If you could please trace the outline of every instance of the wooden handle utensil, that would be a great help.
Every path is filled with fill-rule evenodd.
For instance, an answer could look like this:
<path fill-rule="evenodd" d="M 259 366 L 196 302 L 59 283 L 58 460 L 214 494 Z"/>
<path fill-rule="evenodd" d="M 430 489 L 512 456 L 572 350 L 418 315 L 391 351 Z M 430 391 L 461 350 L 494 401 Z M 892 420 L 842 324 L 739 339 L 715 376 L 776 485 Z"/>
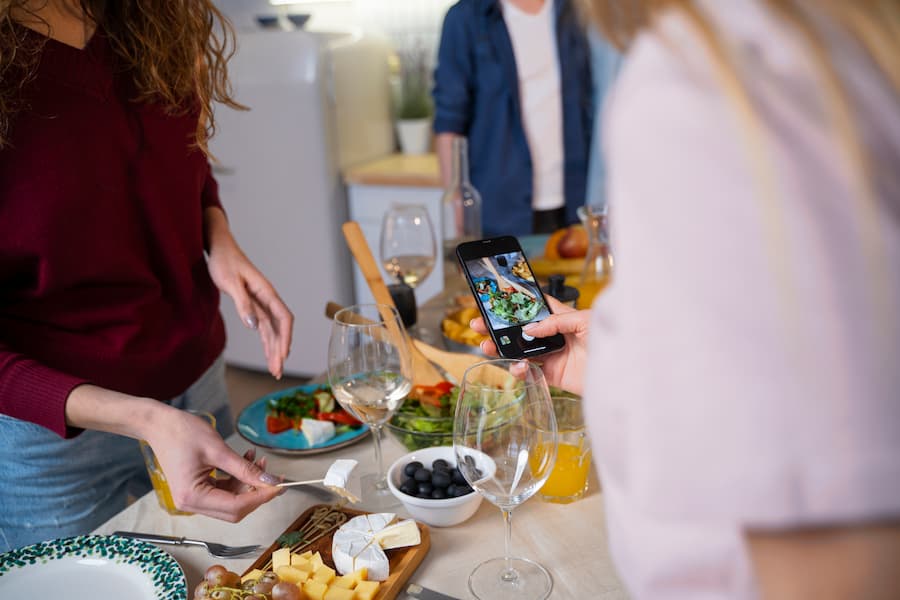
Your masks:
<path fill-rule="evenodd" d="M 488 257 L 483 257 L 482 261 L 486 268 L 494 275 L 498 288 L 501 289 L 511 287 L 527 296 L 534 301 L 535 297 L 534 292 L 516 282 L 507 279 L 499 274 L 491 259 Z"/>
<path fill-rule="evenodd" d="M 342 229 L 346 242 L 364 277 L 377 303 L 389 306 L 395 306 L 394 302 L 386 285 L 383 280 L 379 269 L 373 255 L 358 223 L 351 220 L 343 224 Z M 410 351 L 412 363 L 414 384 L 432 386 L 446 379 L 439 371 L 421 352 L 415 345 L 410 344 Z"/>

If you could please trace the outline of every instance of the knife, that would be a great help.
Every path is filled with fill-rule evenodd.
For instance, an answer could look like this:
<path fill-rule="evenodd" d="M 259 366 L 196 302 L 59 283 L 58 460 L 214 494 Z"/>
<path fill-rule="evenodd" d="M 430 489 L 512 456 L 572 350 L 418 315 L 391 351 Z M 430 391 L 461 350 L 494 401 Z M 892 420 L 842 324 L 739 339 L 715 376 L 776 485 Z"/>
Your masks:
<path fill-rule="evenodd" d="M 406 597 L 407 599 L 420 600 L 458 600 L 460 599 L 429 589 L 415 583 L 411 583 L 405 588 Z"/>

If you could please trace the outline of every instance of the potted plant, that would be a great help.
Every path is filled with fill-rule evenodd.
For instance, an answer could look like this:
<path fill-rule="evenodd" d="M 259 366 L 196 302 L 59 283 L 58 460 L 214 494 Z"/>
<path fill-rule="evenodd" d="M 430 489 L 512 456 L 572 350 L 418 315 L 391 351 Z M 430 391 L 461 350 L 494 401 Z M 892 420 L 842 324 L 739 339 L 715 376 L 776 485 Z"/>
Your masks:
<path fill-rule="evenodd" d="M 418 45 L 399 53 L 400 80 L 396 105 L 397 129 L 401 150 L 404 154 L 427 154 L 430 144 L 431 120 L 433 109 L 430 93 L 431 81 L 428 66 L 427 53 L 424 47 Z"/>

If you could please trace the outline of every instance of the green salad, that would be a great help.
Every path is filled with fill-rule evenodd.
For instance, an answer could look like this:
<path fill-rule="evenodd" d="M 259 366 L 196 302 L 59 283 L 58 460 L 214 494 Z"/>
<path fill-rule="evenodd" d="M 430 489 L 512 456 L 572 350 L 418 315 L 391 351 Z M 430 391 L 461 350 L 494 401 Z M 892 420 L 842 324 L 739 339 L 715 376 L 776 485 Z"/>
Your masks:
<path fill-rule="evenodd" d="M 541 301 L 518 291 L 500 290 L 492 290 L 489 294 L 490 298 L 489 302 L 491 312 L 504 321 L 513 325 L 530 321 L 538 314 L 543 305 Z"/>

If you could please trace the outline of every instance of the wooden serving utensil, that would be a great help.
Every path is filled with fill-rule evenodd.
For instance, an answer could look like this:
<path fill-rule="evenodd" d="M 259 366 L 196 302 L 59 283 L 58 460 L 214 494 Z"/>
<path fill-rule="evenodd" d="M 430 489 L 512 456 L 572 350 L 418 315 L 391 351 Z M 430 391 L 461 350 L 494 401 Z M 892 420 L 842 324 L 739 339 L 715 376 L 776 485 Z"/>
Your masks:
<path fill-rule="evenodd" d="M 451 377 L 451 382 L 461 382 L 465 370 L 472 365 L 487 359 L 473 354 L 448 352 L 437 348 L 421 340 L 413 339 L 412 343 L 415 349 L 433 364 L 439 365 L 444 372 Z M 334 302 L 327 302 L 325 311 L 326 317 L 331 318 L 344 307 Z M 366 318 L 354 315 L 355 322 L 362 324 L 367 324 Z"/>
<path fill-rule="evenodd" d="M 346 242 L 364 277 L 377 303 L 397 308 L 384 281 L 374 257 L 358 223 L 351 220 L 343 224 L 342 229 Z M 447 379 L 421 352 L 414 344 L 409 344 L 413 370 L 413 384 L 418 385 L 432 386 Z"/>
<path fill-rule="evenodd" d="M 516 282 L 507 279 L 499 274 L 491 259 L 488 257 L 483 257 L 482 261 L 486 268 L 494 275 L 498 288 L 502 289 L 511 287 L 524 294 L 532 300 L 536 299 L 534 292 Z"/>

